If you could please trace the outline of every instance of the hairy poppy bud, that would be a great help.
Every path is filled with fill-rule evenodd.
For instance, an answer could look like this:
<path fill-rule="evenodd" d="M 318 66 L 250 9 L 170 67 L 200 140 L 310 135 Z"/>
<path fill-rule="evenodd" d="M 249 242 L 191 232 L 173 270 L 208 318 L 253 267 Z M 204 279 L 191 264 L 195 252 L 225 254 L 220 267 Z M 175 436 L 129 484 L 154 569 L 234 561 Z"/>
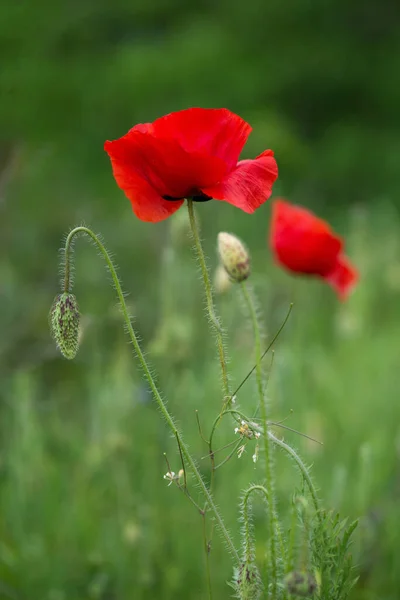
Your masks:
<path fill-rule="evenodd" d="M 302 597 L 312 597 L 314 593 L 317 589 L 317 583 L 315 577 L 310 573 L 303 571 L 294 571 L 289 573 L 285 578 L 285 584 L 286 588 L 290 595 L 296 595 Z"/>
<path fill-rule="evenodd" d="M 230 289 L 232 285 L 232 281 L 224 267 L 221 264 L 217 266 L 214 276 L 214 287 L 217 294 L 224 294 Z"/>
<path fill-rule="evenodd" d="M 80 315 L 76 298 L 73 294 L 67 293 L 63 293 L 56 296 L 51 309 L 49 317 L 50 329 L 59 349 L 65 358 L 69 359 L 73 359 L 76 355 L 79 345 L 79 333 Z"/>
<path fill-rule="evenodd" d="M 248 252 L 242 242 L 234 235 L 224 232 L 220 232 L 218 235 L 218 250 L 221 261 L 226 271 L 232 280 L 239 283 L 248 278 L 250 274 L 250 258 Z"/>

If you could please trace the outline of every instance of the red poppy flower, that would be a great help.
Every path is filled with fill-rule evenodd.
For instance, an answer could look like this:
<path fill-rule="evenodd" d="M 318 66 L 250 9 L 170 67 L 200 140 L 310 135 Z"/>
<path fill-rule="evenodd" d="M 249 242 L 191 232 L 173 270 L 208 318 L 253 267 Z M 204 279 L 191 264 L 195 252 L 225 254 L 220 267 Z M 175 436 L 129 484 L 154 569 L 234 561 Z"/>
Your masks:
<path fill-rule="evenodd" d="M 251 131 L 251 126 L 238 116 L 226 109 L 212 109 L 192 108 L 164 116 L 151 123 L 135 125 L 126 135 L 114 141 L 106 141 L 104 147 L 111 160 L 115 180 L 131 202 L 136 216 L 145 221 L 155 222 L 167 218 L 181 206 L 185 198 L 191 198 L 196 201 L 205 201 L 213 198 L 226 201 L 251 214 L 271 196 L 273 184 L 277 177 L 277 166 L 271 150 L 266 150 L 255 159 L 238 161 L 239 155 Z"/>
<path fill-rule="evenodd" d="M 291 272 L 320 277 L 332 286 L 342 300 L 346 298 L 358 280 L 358 273 L 343 253 L 344 247 L 343 240 L 333 232 L 328 223 L 314 215 L 311 211 L 299 206 L 293 205 L 279 198 L 273 203 L 270 236 L 270 242 L 276 261 Z"/>

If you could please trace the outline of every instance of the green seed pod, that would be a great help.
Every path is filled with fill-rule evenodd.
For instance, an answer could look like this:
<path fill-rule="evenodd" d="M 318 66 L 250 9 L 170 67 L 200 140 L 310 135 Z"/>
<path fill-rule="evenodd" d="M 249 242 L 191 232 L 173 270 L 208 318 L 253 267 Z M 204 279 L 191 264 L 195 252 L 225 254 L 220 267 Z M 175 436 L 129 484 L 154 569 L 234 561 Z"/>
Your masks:
<path fill-rule="evenodd" d="M 294 571 L 287 574 L 285 578 L 285 586 L 287 590 L 290 595 L 295 595 L 306 598 L 312 597 L 314 593 L 317 589 L 317 583 L 315 577 L 311 573 L 304 571 Z"/>
<path fill-rule="evenodd" d="M 80 314 L 76 298 L 73 294 L 67 293 L 63 293 L 56 296 L 49 314 L 49 319 L 50 329 L 59 349 L 65 358 L 72 359 L 75 357 L 79 347 L 79 336 Z"/>
<path fill-rule="evenodd" d="M 234 235 L 224 232 L 220 232 L 218 235 L 218 250 L 221 261 L 226 271 L 232 280 L 239 283 L 248 278 L 250 274 L 250 257 L 247 250 L 242 242 Z"/>

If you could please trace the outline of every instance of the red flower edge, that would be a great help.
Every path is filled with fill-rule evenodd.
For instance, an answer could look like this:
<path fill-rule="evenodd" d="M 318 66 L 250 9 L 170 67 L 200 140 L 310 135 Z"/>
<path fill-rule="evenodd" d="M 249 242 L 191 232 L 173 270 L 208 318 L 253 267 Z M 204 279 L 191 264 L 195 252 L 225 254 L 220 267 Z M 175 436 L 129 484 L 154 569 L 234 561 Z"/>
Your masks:
<path fill-rule="evenodd" d="M 143 221 L 156 222 L 168 218 L 181 206 L 185 198 L 193 198 L 196 202 L 213 199 L 225 201 L 251 214 L 270 197 L 278 172 L 273 152 L 267 149 L 255 159 L 238 161 L 242 149 L 251 131 L 251 127 L 242 118 L 226 109 L 191 108 L 161 117 L 152 123 L 138 124 L 116 141 L 106 141 L 104 147 L 110 158 L 115 179 L 130 201 L 134 212 Z"/>
<path fill-rule="evenodd" d="M 334 233 L 329 224 L 309 210 L 300 206 L 292 204 L 282 199 L 275 199 L 272 208 L 272 217 L 269 238 L 270 245 L 277 263 L 291 272 L 304 275 L 320 277 L 332 286 L 341 300 L 345 300 L 353 289 L 359 278 L 358 271 L 344 254 L 344 243 L 341 237 Z"/>

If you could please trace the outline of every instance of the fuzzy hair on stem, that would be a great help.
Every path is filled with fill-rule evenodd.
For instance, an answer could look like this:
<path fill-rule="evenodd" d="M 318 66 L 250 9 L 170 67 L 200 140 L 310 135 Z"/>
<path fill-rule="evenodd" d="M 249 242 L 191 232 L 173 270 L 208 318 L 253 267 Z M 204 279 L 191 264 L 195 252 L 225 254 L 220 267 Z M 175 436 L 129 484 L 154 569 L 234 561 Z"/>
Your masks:
<path fill-rule="evenodd" d="M 71 249 L 75 236 L 83 234 L 89 237 L 94 243 L 105 262 L 112 279 L 125 323 L 126 329 L 145 377 L 150 387 L 158 407 L 171 432 L 179 441 L 182 453 L 210 510 L 213 515 L 216 525 L 229 552 L 237 564 L 241 561 L 232 539 L 216 506 L 212 496 L 203 479 L 198 468 L 173 419 L 168 410 L 155 382 L 154 378 L 142 351 L 128 311 L 121 285 L 117 272 L 108 252 L 99 237 L 88 228 L 83 226 L 79 226 L 70 231 L 66 239 L 64 251 L 64 288 L 68 289 L 71 284 Z"/>

